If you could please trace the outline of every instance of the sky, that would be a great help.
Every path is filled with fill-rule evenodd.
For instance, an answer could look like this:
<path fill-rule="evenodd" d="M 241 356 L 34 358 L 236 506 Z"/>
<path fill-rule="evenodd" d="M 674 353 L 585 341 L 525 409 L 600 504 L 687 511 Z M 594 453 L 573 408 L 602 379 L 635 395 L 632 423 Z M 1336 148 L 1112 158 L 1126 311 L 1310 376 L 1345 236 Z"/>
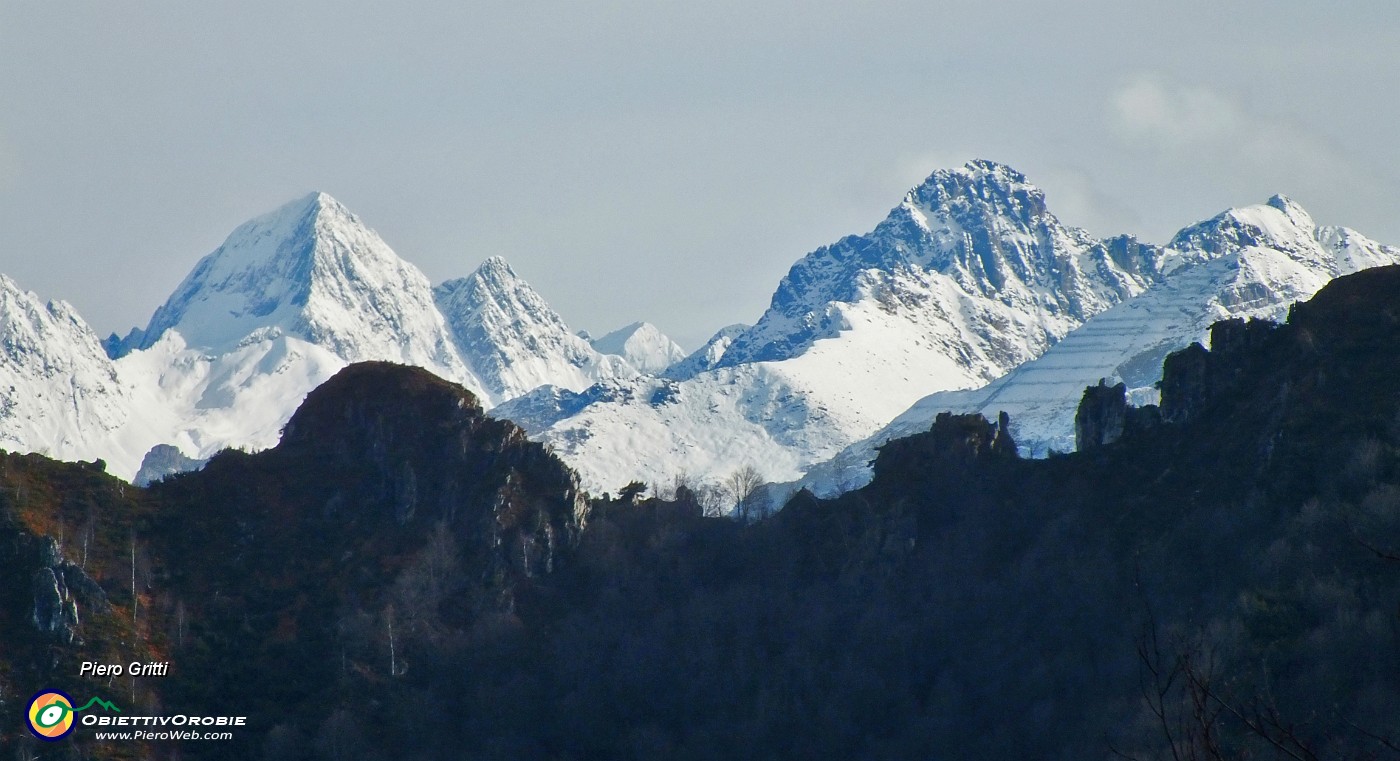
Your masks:
<path fill-rule="evenodd" d="M 1400 5 L 1379 2 L 1031 2 L 957 2 L 707 0 L 703 3 L 415 0 L 411 2 L 216 0 L 0 0 L 0 271 L 44 297 L 69 300 L 101 335 L 144 323 L 196 263 L 241 222 L 318 189 L 334 195 L 435 282 L 468 274 L 487 257 L 500 254 L 575 327 L 598 335 L 635 320 L 649 320 L 690 350 L 723 325 L 757 320 L 786 269 L 807 251 L 874 227 L 928 173 L 979 157 L 1009 163 L 1045 190 L 1049 206 L 1062 220 L 1101 235 L 1129 232 L 1158 243 L 1189 223 L 1284 192 L 1324 223 L 1346 225 L 1384 242 L 1400 244 L 1400 56 Z"/>

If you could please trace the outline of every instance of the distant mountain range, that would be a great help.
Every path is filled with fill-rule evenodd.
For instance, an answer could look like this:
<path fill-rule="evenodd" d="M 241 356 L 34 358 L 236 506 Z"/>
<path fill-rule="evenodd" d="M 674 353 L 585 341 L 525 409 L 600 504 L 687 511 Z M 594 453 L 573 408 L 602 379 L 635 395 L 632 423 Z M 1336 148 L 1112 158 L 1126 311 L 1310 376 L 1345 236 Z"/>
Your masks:
<path fill-rule="evenodd" d="M 679 475 L 711 480 L 751 463 L 773 481 L 797 481 L 825 495 L 867 482 L 875 447 L 892 437 L 927 430 L 939 410 L 1012 412 L 1013 431 L 1026 454 L 1073 447 L 1073 412 L 1085 387 L 1105 378 L 1128 381 L 1139 400 L 1149 400 L 1165 354 L 1204 338 L 1211 321 L 1235 316 L 1281 318 L 1292 302 L 1309 297 L 1334 276 L 1400 260 L 1400 252 L 1345 228 L 1317 226 L 1297 204 L 1278 196 L 1263 205 L 1232 210 L 1183 230 L 1165 247 L 1124 236 L 1100 239 L 1062 223 L 1047 208 L 1044 194 L 1016 170 L 982 160 L 958 169 L 937 171 L 905 198 L 872 232 L 819 249 L 795 263 L 755 326 L 731 325 L 661 377 L 616 378 L 580 392 L 542 387 L 495 410 L 519 423 L 577 469 L 591 488 L 619 485 L 634 478 L 667 485 Z"/>
<path fill-rule="evenodd" d="M 487 259 L 472 275 L 434 287 L 419 270 L 396 255 L 381 238 L 330 196 L 317 192 L 238 227 L 218 249 L 204 257 L 143 329 L 101 342 L 67 304 L 44 305 L 8 279 L 0 281 L 0 319 L 6 337 L 0 368 L 12 391 L 0 413 L 0 448 L 42 452 L 65 459 L 103 458 L 115 474 L 135 477 L 144 456 L 156 445 L 173 445 L 186 456 L 203 459 L 228 446 L 262 449 L 274 445 L 291 414 L 307 393 L 352 361 L 384 360 L 422 367 L 468 387 L 488 406 L 543 384 L 580 390 L 602 379 L 632 377 L 639 373 L 621 356 L 600 353 L 578 335 L 500 258 Z"/>
<path fill-rule="evenodd" d="M 1278 317 L 1337 275 L 1400 260 L 1400 252 L 1345 228 L 1317 226 L 1302 209 L 1282 196 L 1187 227 L 1164 248 L 1123 236 L 1099 239 L 1054 217 L 1040 190 L 1009 166 L 978 161 L 932 174 L 868 234 L 843 238 L 800 259 L 778 286 L 768 310 L 752 325 L 729 325 L 689 356 L 652 326 L 639 322 L 597 339 L 575 332 L 500 258 L 487 259 L 472 275 L 436 286 L 333 198 L 318 192 L 241 226 L 198 264 L 144 328 L 102 342 L 66 303 L 46 304 L 0 275 L 0 439 L 0 449 L 43 452 L 62 459 L 104 459 L 113 473 L 133 479 L 155 446 L 150 474 L 168 472 L 176 454 L 197 462 L 226 447 L 268 448 L 306 394 L 350 362 L 378 359 L 420 366 L 470 389 L 493 414 L 513 419 L 577 470 L 585 487 L 598 493 L 637 480 L 666 485 L 680 477 L 716 482 L 743 465 L 754 465 L 770 481 L 804 481 L 824 493 L 865 481 L 874 448 L 890 437 L 927 428 L 937 410 L 1009 411 L 1022 449 L 1035 454 L 1071 445 L 1073 410 L 1084 387 L 1102 377 L 1125 380 L 1138 398 L 1149 399 L 1164 355 L 1203 337 L 1211 320 L 1234 316 Z"/>

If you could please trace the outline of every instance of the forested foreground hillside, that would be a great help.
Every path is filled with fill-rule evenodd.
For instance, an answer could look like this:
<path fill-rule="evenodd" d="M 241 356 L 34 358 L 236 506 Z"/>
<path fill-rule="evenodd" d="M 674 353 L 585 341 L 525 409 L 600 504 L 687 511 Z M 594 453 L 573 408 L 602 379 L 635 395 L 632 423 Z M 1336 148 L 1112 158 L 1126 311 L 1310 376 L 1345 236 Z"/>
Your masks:
<path fill-rule="evenodd" d="M 513 759 L 795 759 L 1390 758 L 1400 749 L 1400 266 L 1343 277 L 1294 310 L 1288 325 L 1221 323 L 1209 352 L 1196 346 L 1167 359 L 1160 408 L 1128 409 L 1114 388 L 1090 389 L 1080 415 L 1081 454 L 1021 461 L 1002 421 L 945 415 L 926 433 L 884 445 L 870 486 L 827 502 L 801 492 L 772 517 L 751 524 L 709 517 L 683 488 L 676 500 L 586 498 L 572 473 L 512 425 L 487 418 L 470 393 L 421 371 L 383 364 L 352 365 L 310 395 L 273 451 L 217 455 L 204 470 L 138 490 L 102 473 L 100 464 L 60 464 L 32 455 L 0 458 L 0 738 L 22 758 Z M 29 741 L 22 713 L 29 695 L 45 686 L 112 699 L 132 713 L 247 714 L 251 726 L 226 743 L 97 744 L 85 730 L 52 745 Z M 97 681 L 77 677 L 79 661 L 170 660 L 170 677 Z"/>

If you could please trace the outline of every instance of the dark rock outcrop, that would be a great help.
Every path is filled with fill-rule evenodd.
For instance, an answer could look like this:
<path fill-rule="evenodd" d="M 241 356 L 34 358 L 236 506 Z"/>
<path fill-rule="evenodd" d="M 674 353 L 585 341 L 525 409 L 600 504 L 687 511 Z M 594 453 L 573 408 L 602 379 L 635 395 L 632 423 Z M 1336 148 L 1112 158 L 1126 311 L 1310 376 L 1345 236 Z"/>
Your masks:
<path fill-rule="evenodd" d="M 346 368 L 313 392 L 287 424 L 281 444 L 269 454 L 274 459 L 311 463 L 352 486 L 341 491 L 351 514 L 373 522 L 391 521 L 397 526 L 445 521 L 458 526 L 468 545 L 489 554 L 493 577 L 509 571 L 529 578 L 554 568 L 559 550 L 573 545 L 586 519 L 587 501 L 573 472 L 511 422 L 490 418 L 470 392 L 422 370 L 388 363 L 361 363 Z"/>
<path fill-rule="evenodd" d="M 1208 398 L 1211 390 L 1209 378 L 1209 351 L 1199 343 L 1193 343 L 1187 348 L 1167 356 L 1163 365 L 1163 377 L 1161 381 L 1161 406 L 1163 419 L 1170 423 L 1180 423 L 1192 418 Z"/>
<path fill-rule="evenodd" d="M 1234 388 L 1246 371 L 1245 365 L 1279 327 L 1270 321 L 1255 319 L 1231 319 L 1215 323 L 1211 329 L 1211 350 L 1206 350 L 1200 343 L 1194 343 L 1186 349 L 1169 355 L 1164 362 L 1161 386 L 1161 412 L 1163 420 L 1174 423 L 1184 422 L 1194 417 L 1202 407 L 1218 396 Z"/>
<path fill-rule="evenodd" d="M 99 584 L 94 580 L 78 565 L 66 560 L 53 570 L 74 597 L 86 607 L 104 613 L 111 612 L 112 606 L 105 592 Z"/>
<path fill-rule="evenodd" d="M 269 620 L 303 609 L 298 627 L 335 631 L 349 609 L 380 616 L 392 604 L 406 630 L 466 625 L 477 617 L 511 612 L 520 596 L 566 565 L 588 518 L 589 502 L 573 472 L 513 423 L 488 417 L 472 393 L 423 369 L 375 361 L 348 366 L 310 393 L 286 426 L 279 446 L 255 454 L 227 451 L 214 456 L 200 473 L 155 484 L 149 490 L 154 499 L 173 505 L 201 505 L 199 512 L 176 509 L 157 541 L 171 547 L 187 546 L 196 535 L 203 549 L 198 568 L 180 567 L 173 585 L 194 588 L 220 584 L 227 577 L 262 579 L 267 586 L 285 585 L 288 579 L 335 569 L 311 603 L 294 595 L 271 594 L 239 611 Z M 203 605 L 190 605 L 190 615 L 207 615 Z"/>
<path fill-rule="evenodd" d="M 1160 422 L 1161 417 L 1157 406 L 1133 407 L 1128 404 L 1126 396 L 1126 385 L 1122 382 L 1110 387 L 1103 378 L 1097 386 L 1087 387 L 1076 413 L 1075 425 L 1077 450 L 1081 452 L 1093 451 L 1113 443 L 1122 438 L 1153 427 Z"/>
<path fill-rule="evenodd" d="M 1126 397 L 1126 384 L 1120 383 L 1109 387 L 1104 379 L 1100 379 L 1098 385 L 1087 387 L 1076 412 L 1075 423 L 1076 449 L 1081 452 L 1091 451 L 1115 442 L 1123 435 L 1128 407 Z"/>
<path fill-rule="evenodd" d="M 931 469 L 936 472 L 955 471 L 975 462 L 991 459 L 1004 460 L 1015 460 L 1018 456 L 1015 444 L 1009 432 L 1009 416 L 1001 411 L 996 424 L 979 414 L 956 414 L 944 412 L 938 414 L 928 433 L 890 441 L 880 448 L 880 455 L 873 465 L 877 478 L 881 472 L 901 471 L 908 469 Z"/>

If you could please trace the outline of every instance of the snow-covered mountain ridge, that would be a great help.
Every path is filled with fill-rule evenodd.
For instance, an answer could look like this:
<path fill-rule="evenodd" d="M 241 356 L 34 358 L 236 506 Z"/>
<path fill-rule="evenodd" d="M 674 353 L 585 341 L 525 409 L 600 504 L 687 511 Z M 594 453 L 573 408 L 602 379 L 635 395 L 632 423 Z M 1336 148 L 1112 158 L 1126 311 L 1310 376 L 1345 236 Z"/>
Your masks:
<path fill-rule="evenodd" d="M 688 356 L 681 348 L 655 326 L 646 322 L 634 322 L 602 337 L 589 341 L 593 348 L 600 353 L 622 357 L 633 367 L 646 374 L 657 375 L 664 373 L 673 365 Z"/>
<path fill-rule="evenodd" d="M 975 161 L 960 169 L 937 171 L 916 188 L 869 234 L 849 237 L 802 257 L 782 280 L 767 311 L 753 327 L 734 339 L 721 364 L 730 366 L 757 361 L 781 361 L 806 353 L 816 343 L 848 331 L 850 306 L 873 302 L 884 312 L 917 322 L 932 312 L 939 318 L 927 324 L 935 330 L 946 324 L 970 373 L 989 381 L 1042 350 L 1091 315 L 1136 294 L 1157 281 L 1159 251 L 1127 237 L 1098 241 L 1081 229 L 1064 225 L 1047 209 L 1043 192 L 1015 170 L 993 162 Z"/>
<path fill-rule="evenodd" d="M 25 290 L 8 277 L 0 273 L 0 449 L 27 451 L 34 442 L 44 442 L 55 456 L 71 460 L 87 455 L 94 443 L 122 426 L 129 417 L 129 397 L 99 341 L 70 305 L 61 301 L 42 302 L 36 294 Z"/>
<path fill-rule="evenodd" d="M 579 470 L 590 488 L 615 488 L 634 479 L 666 483 L 679 474 L 713 478 L 750 463 L 772 478 L 791 478 L 873 432 L 930 391 L 979 387 L 1039 354 L 1089 317 L 1160 282 L 1164 250 L 1123 237 L 1099 241 L 1083 230 L 1062 224 L 1048 209 L 1043 192 L 1013 168 L 979 160 L 957 169 L 937 171 L 912 191 L 868 234 L 843 238 L 798 260 L 779 285 L 767 310 L 752 327 L 729 327 L 665 374 L 680 383 L 664 403 L 650 403 L 650 380 L 638 380 L 629 392 L 570 397 L 541 390 L 503 406 L 498 413 L 516 419 Z"/>
<path fill-rule="evenodd" d="M 907 194 L 870 233 L 846 237 L 797 260 L 754 325 L 731 324 L 688 357 L 649 323 L 634 323 L 594 341 L 575 332 L 500 258 L 489 258 L 468 276 L 434 286 L 346 208 L 318 192 L 239 226 L 217 250 L 202 258 L 144 329 L 101 343 L 69 306 L 43 303 L 5 279 L 0 286 L 0 447 L 108 462 L 113 472 L 130 478 L 157 444 L 173 445 L 184 458 L 202 459 L 227 446 L 270 447 L 305 394 L 351 361 L 385 360 L 422 366 L 472 389 L 496 415 L 513 419 L 579 471 L 585 486 L 598 493 L 637 480 L 665 484 L 682 475 L 714 482 L 749 464 L 774 481 L 804 481 L 823 491 L 860 482 L 873 448 L 890 436 L 925 427 L 939 409 L 1008 410 L 1021 445 L 1034 453 L 1066 448 L 1066 430 L 1083 387 L 1103 377 L 1125 379 L 1140 398 L 1149 396 L 1164 354 L 1201 337 L 1212 320 L 1233 316 L 1276 316 L 1338 274 L 1400 260 L 1400 253 L 1346 228 L 1319 226 L 1296 204 L 1281 196 L 1186 227 L 1164 247 L 1121 236 L 1099 239 L 1051 214 L 1044 193 L 1008 166 L 980 161 L 935 173 Z M 149 473 L 182 461 L 164 448 Z"/>
<path fill-rule="evenodd" d="M 1291 302 L 1308 297 L 1333 276 L 1397 259 L 1395 251 L 1344 228 L 1317 226 L 1298 205 L 1281 196 L 1187 227 L 1163 248 L 1122 236 L 1100 239 L 1062 223 L 1048 210 L 1044 194 L 1014 169 L 980 160 L 959 169 L 941 170 L 910 192 L 872 232 L 819 249 L 795 263 L 755 326 L 728 328 L 665 374 L 679 383 L 661 388 L 650 378 L 572 396 L 543 389 L 504 405 L 498 413 L 517 420 L 579 470 L 590 488 L 615 488 L 633 479 L 665 484 L 679 475 L 715 479 L 749 463 L 777 482 L 812 471 L 804 483 L 825 492 L 863 482 L 875 447 L 889 437 L 925 428 L 941 408 L 1008 411 L 1027 450 L 1072 447 L 1072 414 L 1084 387 L 1103 377 L 1123 377 L 1143 396 L 1158 376 L 1162 356 L 1203 336 L 1211 321 L 1229 316 L 1281 316 Z"/>
<path fill-rule="evenodd" d="M 258 449 L 275 444 L 287 419 L 308 392 L 350 362 L 378 359 L 420 366 L 472 389 L 488 406 L 544 384 L 580 390 L 601 379 L 634 377 L 639 373 L 621 357 L 600 354 L 568 328 L 540 297 L 499 258 L 488 259 L 470 276 L 434 287 L 417 268 L 400 258 L 375 232 L 326 193 L 314 193 L 237 227 L 219 248 L 202 258 L 144 328 L 102 343 L 70 307 L 58 301 L 45 306 L 7 280 L 0 281 L 1 370 L 9 391 L 0 407 L 0 446 L 70 458 L 104 458 L 113 472 L 129 479 L 137 472 L 144 455 L 157 445 L 173 445 L 186 457 L 202 459 L 229 445 Z"/>
<path fill-rule="evenodd" d="M 869 463 L 883 442 L 927 429 L 940 411 L 977 412 L 994 418 L 1001 410 L 1010 413 L 1013 437 L 1025 454 L 1042 456 L 1051 451 L 1074 450 L 1074 414 L 1085 387 L 1102 379 L 1125 383 L 1137 403 L 1155 402 L 1163 357 L 1196 341 L 1206 343 L 1211 323 L 1228 318 L 1257 318 L 1282 321 L 1293 303 L 1310 298 L 1331 279 L 1367 268 L 1400 262 L 1400 248 L 1382 245 L 1344 227 L 1319 226 L 1297 203 L 1277 195 L 1264 204 L 1234 209 L 1180 231 L 1170 243 L 1163 267 L 1171 272 L 1162 283 L 1141 295 L 1093 317 L 1039 357 L 979 389 L 937 392 L 918 401 L 881 430 L 812 468 L 800 482 L 821 495 L 861 486 L 870 478 Z"/>
<path fill-rule="evenodd" d="M 596 351 L 587 341 L 574 334 L 555 311 L 499 256 L 487 259 L 471 276 L 445 282 L 435 289 L 436 305 L 450 328 L 452 340 L 462 356 L 468 359 L 478 378 L 490 392 L 488 399 L 493 403 L 547 384 L 578 391 L 601 379 L 632 377 L 639 373 L 624 357 Z"/>

